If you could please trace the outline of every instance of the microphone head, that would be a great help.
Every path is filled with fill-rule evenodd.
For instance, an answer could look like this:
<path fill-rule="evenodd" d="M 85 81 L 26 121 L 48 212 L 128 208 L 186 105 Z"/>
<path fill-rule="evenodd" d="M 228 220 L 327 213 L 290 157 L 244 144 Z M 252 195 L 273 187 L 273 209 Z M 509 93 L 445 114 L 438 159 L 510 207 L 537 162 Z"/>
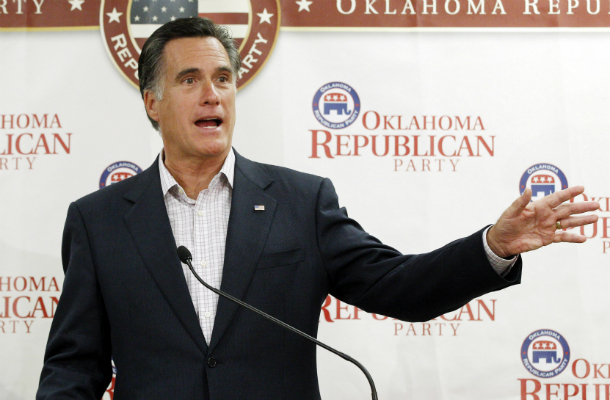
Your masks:
<path fill-rule="evenodd" d="M 192 260 L 192 256 L 190 251 L 184 246 L 181 246 L 177 248 L 177 252 L 178 256 L 182 263 L 188 264 L 188 262 Z"/>

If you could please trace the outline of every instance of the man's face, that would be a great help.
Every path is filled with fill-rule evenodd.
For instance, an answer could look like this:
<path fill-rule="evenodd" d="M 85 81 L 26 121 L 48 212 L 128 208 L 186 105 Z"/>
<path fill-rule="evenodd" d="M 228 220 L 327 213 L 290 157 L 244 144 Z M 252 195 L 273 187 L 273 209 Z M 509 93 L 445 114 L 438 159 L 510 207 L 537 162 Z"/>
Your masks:
<path fill-rule="evenodd" d="M 168 42 L 164 51 L 165 74 L 162 78 L 164 87 L 162 100 L 158 100 L 151 92 L 145 92 L 145 102 L 148 113 L 160 126 L 166 157 L 170 157 L 173 161 L 203 161 L 216 158 L 224 159 L 230 150 L 235 120 L 235 105 L 236 85 L 229 58 L 225 49 L 216 38 L 182 38 Z"/>

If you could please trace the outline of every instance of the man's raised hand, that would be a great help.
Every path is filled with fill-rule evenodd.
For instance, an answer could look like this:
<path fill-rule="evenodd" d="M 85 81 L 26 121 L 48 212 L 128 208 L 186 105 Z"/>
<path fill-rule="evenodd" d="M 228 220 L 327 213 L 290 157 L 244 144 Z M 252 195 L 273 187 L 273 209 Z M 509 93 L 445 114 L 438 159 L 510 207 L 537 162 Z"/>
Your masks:
<path fill-rule="evenodd" d="M 573 203 L 565 203 L 584 192 L 584 187 L 576 186 L 554 193 L 534 202 L 530 203 L 532 195 L 531 189 L 526 188 L 524 192 L 502 215 L 494 226 L 488 231 L 487 238 L 488 245 L 495 254 L 501 257 L 508 257 L 534 250 L 552 243 L 564 242 L 581 243 L 586 241 L 586 237 L 579 234 L 564 231 L 563 229 L 577 227 L 593 223 L 598 220 L 598 215 L 577 215 L 599 209 L 599 203 L 592 201 Z M 562 230 L 558 230 L 558 221 Z"/>

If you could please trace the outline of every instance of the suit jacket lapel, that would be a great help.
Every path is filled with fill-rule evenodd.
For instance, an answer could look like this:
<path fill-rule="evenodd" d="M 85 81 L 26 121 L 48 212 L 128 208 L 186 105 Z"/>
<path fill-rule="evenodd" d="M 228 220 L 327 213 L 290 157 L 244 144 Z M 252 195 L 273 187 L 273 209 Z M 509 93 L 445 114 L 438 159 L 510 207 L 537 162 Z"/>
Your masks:
<path fill-rule="evenodd" d="M 276 205 L 275 199 L 266 194 L 263 190 L 273 182 L 257 164 L 245 159 L 235 152 L 236 160 L 232 200 L 226 243 L 223 275 L 220 289 L 238 298 L 243 300 L 257 263 L 262 253 L 275 211 Z M 220 296 L 209 350 L 210 354 L 223 336 L 233 317 L 238 305 Z M 255 211 L 254 205 L 264 205 L 264 211 Z"/>
<path fill-rule="evenodd" d="M 126 213 L 124 218 L 146 267 L 178 319 L 203 353 L 207 354 L 207 346 L 188 289 L 181 264 L 177 256 L 175 240 L 171 228 L 162 193 L 157 161 L 152 166 L 137 177 L 138 181 L 134 187 L 124 197 L 134 203 L 131 209 Z"/>

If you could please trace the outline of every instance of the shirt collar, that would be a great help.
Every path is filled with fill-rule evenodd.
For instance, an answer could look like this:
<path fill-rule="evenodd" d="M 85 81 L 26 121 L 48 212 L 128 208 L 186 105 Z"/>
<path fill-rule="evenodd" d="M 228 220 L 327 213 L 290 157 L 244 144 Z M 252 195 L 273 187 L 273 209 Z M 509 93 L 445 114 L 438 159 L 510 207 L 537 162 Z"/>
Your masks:
<path fill-rule="evenodd" d="M 161 182 L 162 190 L 164 196 L 175 186 L 180 187 L 180 186 L 165 166 L 163 160 L 164 154 L 162 149 L 158 159 Z M 230 187 L 233 188 L 235 157 L 232 147 L 224 162 L 222 167 L 217 176 L 220 175 L 224 175 Z"/>

